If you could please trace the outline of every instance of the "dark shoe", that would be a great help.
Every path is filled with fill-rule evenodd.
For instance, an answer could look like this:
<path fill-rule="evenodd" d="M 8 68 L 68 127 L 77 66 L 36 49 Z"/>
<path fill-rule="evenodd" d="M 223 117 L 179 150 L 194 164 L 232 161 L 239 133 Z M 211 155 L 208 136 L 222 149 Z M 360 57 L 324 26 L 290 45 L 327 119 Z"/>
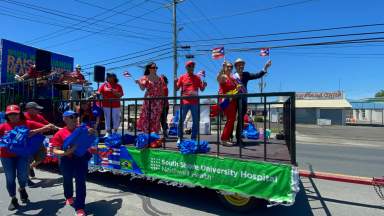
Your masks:
<path fill-rule="evenodd" d="M 36 183 L 32 182 L 29 178 L 27 184 L 29 187 L 33 187 L 35 184 Z"/>
<path fill-rule="evenodd" d="M 22 203 L 26 203 L 29 202 L 28 195 L 24 187 L 23 189 L 19 189 L 20 197 L 20 198 L 22 202 Z"/>
<path fill-rule="evenodd" d="M 35 177 L 35 173 L 33 168 L 31 167 L 29 171 L 29 176 L 33 178 Z"/>
<path fill-rule="evenodd" d="M 12 199 L 8 207 L 8 210 L 11 211 L 15 210 L 21 206 L 19 204 L 17 198 L 12 198 Z"/>

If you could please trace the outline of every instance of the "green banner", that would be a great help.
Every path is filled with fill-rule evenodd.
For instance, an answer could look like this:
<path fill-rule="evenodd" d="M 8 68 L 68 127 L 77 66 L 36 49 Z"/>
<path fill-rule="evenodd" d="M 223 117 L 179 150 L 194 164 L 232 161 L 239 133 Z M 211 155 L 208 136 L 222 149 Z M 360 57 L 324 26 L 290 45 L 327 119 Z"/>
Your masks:
<path fill-rule="evenodd" d="M 189 184 L 230 192 L 267 199 L 272 201 L 289 202 L 294 202 L 291 185 L 292 170 L 292 166 L 283 164 L 278 164 L 249 160 L 249 161 L 237 159 L 219 157 L 199 154 L 195 155 L 183 155 L 178 152 L 155 149 L 147 149 L 139 150 L 133 147 L 122 147 L 120 160 L 121 170 L 131 172 L 137 173 L 137 170 L 147 176 Z M 138 169 L 133 170 L 132 162 Z"/>

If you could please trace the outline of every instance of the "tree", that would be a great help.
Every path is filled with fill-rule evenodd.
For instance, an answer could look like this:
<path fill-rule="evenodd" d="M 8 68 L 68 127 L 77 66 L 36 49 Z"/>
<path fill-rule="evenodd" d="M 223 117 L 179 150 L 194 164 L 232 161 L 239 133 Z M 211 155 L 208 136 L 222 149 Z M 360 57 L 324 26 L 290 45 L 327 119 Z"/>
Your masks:
<path fill-rule="evenodd" d="M 375 94 L 375 97 L 384 97 L 384 90 L 381 90 Z"/>

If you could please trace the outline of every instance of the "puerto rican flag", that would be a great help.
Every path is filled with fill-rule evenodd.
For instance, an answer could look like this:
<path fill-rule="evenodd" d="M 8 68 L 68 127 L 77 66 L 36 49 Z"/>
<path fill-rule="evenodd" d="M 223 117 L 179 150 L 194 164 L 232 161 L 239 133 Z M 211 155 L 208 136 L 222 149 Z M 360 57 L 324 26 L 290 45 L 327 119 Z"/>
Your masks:
<path fill-rule="evenodd" d="M 219 59 L 223 58 L 225 54 L 224 49 L 224 47 L 216 47 L 218 48 L 213 48 L 212 51 L 212 58 L 216 60 Z"/>
<path fill-rule="evenodd" d="M 197 75 L 197 76 L 205 78 L 206 74 L 205 75 L 205 70 L 202 70 L 198 72 Z"/>
<path fill-rule="evenodd" d="M 126 78 L 130 78 L 133 76 L 127 71 L 126 70 L 123 74 L 123 76 L 128 77 Z"/>
<path fill-rule="evenodd" d="M 260 51 L 260 56 L 265 57 L 265 56 L 269 56 L 270 49 L 268 48 L 261 48 Z"/>

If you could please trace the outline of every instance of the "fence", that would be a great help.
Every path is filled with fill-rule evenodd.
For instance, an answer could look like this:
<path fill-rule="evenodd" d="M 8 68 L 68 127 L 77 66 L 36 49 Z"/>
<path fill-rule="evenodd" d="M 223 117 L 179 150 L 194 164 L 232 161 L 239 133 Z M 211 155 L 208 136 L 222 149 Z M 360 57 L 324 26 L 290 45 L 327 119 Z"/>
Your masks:
<path fill-rule="evenodd" d="M 178 109 L 180 114 L 185 107 L 180 105 L 181 99 L 198 99 L 198 105 L 197 107 L 199 115 L 202 106 L 209 107 L 209 111 L 213 106 L 220 107 L 220 100 L 224 98 L 238 101 L 238 110 L 242 110 L 242 105 L 241 101 L 246 98 L 261 98 L 261 103 L 252 103 L 247 106 L 255 105 L 254 110 L 261 115 L 262 122 L 255 123 L 257 127 L 261 126 L 263 128 L 259 131 L 263 134 L 262 140 L 236 140 L 236 146 L 230 148 L 222 146 L 220 140 L 226 118 L 221 111 L 216 117 L 209 117 L 209 134 L 200 134 L 200 114 L 197 120 L 199 127 L 196 139 L 198 143 L 202 139 L 209 141 L 210 145 L 213 146 L 211 153 L 220 156 L 224 156 L 228 155 L 245 159 L 252 159 L 268 161 L 282 161 L 287 163 L 296 164 L 295 115 L 295 94 L 292 92 L 282 92 L 280 93 L 247 94 L 229 95 L 209 95 L 193 97 L 168 97 L 146 98 L 127 98 L 116 100 L 108 100 L 108 102 L 119 101 L 122 107 L 121 112 L 122 116 L 119 131 L 123 136 L 128 133 L 136 137 L 139 133 L 136 123 L 139 116 L 141 107 L 144 101 L 148 102 L 150 107 L 155 100 L 170 101 L 170 107 L 168 115 L 174 115 Z M 0 108 L 4 111 L 6 104 L 25 103 L 32 100 L 41 103 L 42 100 L 37 100 L 36 89 L 36 81 L 32 81 L 1 85 L 5 92 L 0 95 Z M 44 99 L 44 105 L 47 110 L 44 114 L 48 114 L 48 119 L 55 123 L 62 123 L 61 115 L 64 110 L 70 108 L 74 109 L 82 103 L 90 103 L 88 102 L 100 103 L 102 100 L 65 100 L 48 98 L 50 99 Z M 284 136 L 284 140 L 280 141 L 267 137 L 267 128 L 271 129 L 271 107 L 279 106 L 282 112 L 277 123 L 283 132 Z M 177 137 L 171 137 L 164 142 L 163 149 L 177 149 L 176 141 Z M 184 123 L 179 123 L 178 128 L 180 142 L 184 139 L 185 135 L 183 129 Z M 243 129 L 243 118 L 238 115 L 235 123 L 241 124 L 241 134 Z M 277 99 L 282 97 L 286 99 L 282 101 Z M 148 119 L 150 119 L 151 111 L 150 109 Z M 273 158 L 273 156 L 280 154 L 277 158 Z M 279 149 L 284 145 L 286 149 Z M 176 100 L 176 105 L 171 102 Z"/>

